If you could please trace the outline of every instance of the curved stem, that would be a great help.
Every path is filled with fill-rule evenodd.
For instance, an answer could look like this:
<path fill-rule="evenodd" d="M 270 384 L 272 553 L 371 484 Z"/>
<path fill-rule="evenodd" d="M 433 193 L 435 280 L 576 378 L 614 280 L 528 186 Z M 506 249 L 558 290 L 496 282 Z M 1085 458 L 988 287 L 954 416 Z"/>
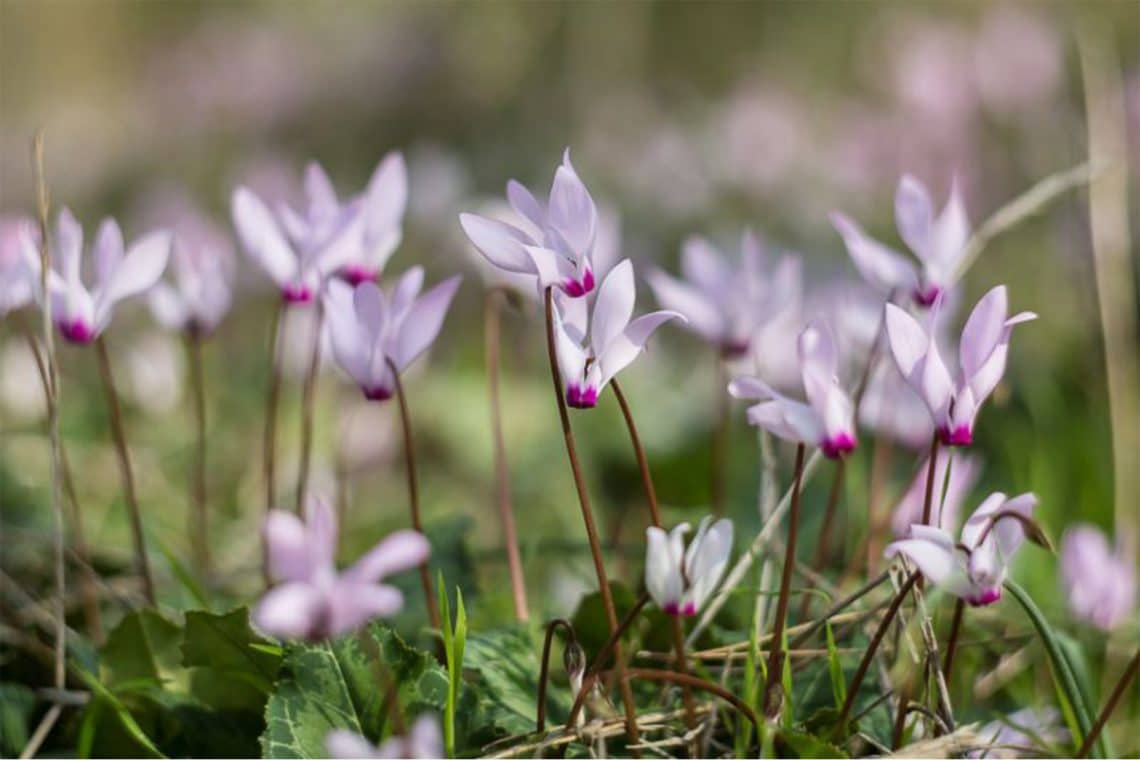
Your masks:
<path fill-rule="evenodd" d="M 752 723 L 755 731 L 759 736 L 759 722 L 756 714 L 749 705 L 735 695 L 716 684 L 692 675 L 653 669 L 629 668 L 624 677 L 628 679 L 637 678 L 645 680 L 667 681 L 709 692 L 729 703 L 739 712 Z"/>
<path fill-rule="evenodd" d="M 509 470 L 503 432 L 501 399 L 500 394 L 500 374 L 501 334 L 500 313 L 501 291 L 492 288 L 485 296 L 484 319 L 486 366 L 488 381 L 498 511 L 503 530 L 516 619 L 520 622 L 526 622 L 529 617 L 525 584 L 514 513 L 511 500 Z"/>
<path fill-rule="evenodd" d="M 156 605 L 155 589 L 146 550 L 141 514 L 137 501 L 133 473 L 122 418 L 122 414 L 105 341 L 101 335 L 95 342 L 95 349 L 101 376 L 103 381 L 110 418 L 112 436 L 118 457 L 123 491 L 128 511 L 137 568 L 142 580 L 144 594 L 151 607 Z"/>
<path fill-rule="evenodd" d="M 561 627 L 566 631 L 569 642 L 576 642 L 576 635 L 570 622 L 562 618 L 557 618 L 549 622 L 546 627 L 540 673 L 536 698 L 536 733 L 545 731 L 546 713 L 546 696 L 549 668 L 549 659 L 552 646 L 554 632 L 556 628 Z"/>
<path fill-rule="evenodd" d="M 599 591 L 612 634 L 618 630 L 618 620 L 601 553 L 601 548 L 597 530 L 579 463 L 575 443 L 564 396 L 557 360 L 553 318 L 553 289 L 548 286 L 545 291 L 545 309 L 547 348 L 553 388 L 556 398 L 564 440 L 582 515 L 590 545 L 599 586 Z M 624 665 L 620 650 L 620 643 L 615 643 L 615 656 L 626 719 L 627 737 L 631 745 L 639 742 L 639 732 L 636 721 L 636 709 L 628 682 L 620 678 Z"/>
<path fill-rule="evenodd" d="M 876 651 L 898 611 L 902 603 L 920 577 L 920 573 L 914 571 L 907 579 L 894 597 L 865 652 L 850 686 L 838 720 L 835 727 L 836 733 L 844 729 L 860 687 Z"/>
<path fill-rule="evenodd" d="M 279 352 L 280 348 L 282 319 L 287 304 L 280 296 L 271 317 L 269 356 L 270 373 L 266 394 L 266 406 L 263 433 L 263 474 L 266 498 L 266 515 L 276 507 L 276 424 L 282 378 Z M 268 588 L 270 582 L 267 545 L 263 536 L 262 541 L 262 573 L 264 585 Z"/>
<path fill-rule="evenodd" d="M 805 451 L 805 444 L 798 444 L 796 454 L 794 483 L 789 514 L 788 535 L 774 627 L 771 650 L 767 666 L 768 680 L 765 687 L 764 714 L 771 719 L 778 715 L 783 706 L 782 681 L 781 677 L 784 661 L 783 640 L 787 617 L 791 579 L 794 572 L 795 556 Z"/>
<path fill-rule="evenodd" d="M 399 405 L 405 455 L 406 473 L 412 522 L 414 528 L 417 532 L 424 533 L 420 511 L 414 442 L 409 410 L 405 393 L 398 370 L 389 359 L 388 365 L 393 376 Z M 425 597 L 430 623 L 434 629 L 441 630 L 441 619 L 437 600 L 433 590 L 428 561 L 426 560 L 418 566 Z"/>
<path fill-rule="evenodd" d="M 319 372 L 324 314 L 323 302 L 318 299 L 316 303 L 317 314 L 309 361 L 302 391 L 302 423 L 296 499 L 296 511 L 298 515 L 302 513 L 310 474 L 316 388 Z"/>
<path fill-rule="evenodd" d="M 208 576 L 210 566 L 206 471 L 206 423 L 205 386 L 202 353 L 202 337 L 193 331 L 188 331 L 184 337 L 188 361 L 196 432 L 195 458 L 191 480 L 191 505 L 190 534 L 199 573 Z"/>
<path fill-rule="evenodd" d="M 1087 757 L 1093 745 L 1097 740 L 1109 718 L 1116 708 L 1128 687 L 1140 671 L 1140 649 L 1138 649 L 1121 677 L 1115 686 L 1108 700 L 1079 749 L 1076 756 L 1080 758 Z"/>
<path fill-rule="evenodd" d="M 945 658 L 943 665 L 943 671 L 944 677 L 948 683 L 951 677 L 953 664 L 958 640 L 965 609 L 965 602 L 959 598 L 956 602 L 950 629 L 948 636 Z"/>
<path fill-rule="evenodd" d="M 637 461 L 648 506 L 652 525 L 659 528 L 663 526 L 654 486 L 646 455 L 629 405 L 616 378 L 612 378 L 611 385 L 623 414 Z M 678 672 L 688 673 L 683 627 L 679 616 L 672 616 L 672 631 Z M 682 690 L 688 729 L 696 726 L 696 714 L 690 689 L 686 685 Z"/>

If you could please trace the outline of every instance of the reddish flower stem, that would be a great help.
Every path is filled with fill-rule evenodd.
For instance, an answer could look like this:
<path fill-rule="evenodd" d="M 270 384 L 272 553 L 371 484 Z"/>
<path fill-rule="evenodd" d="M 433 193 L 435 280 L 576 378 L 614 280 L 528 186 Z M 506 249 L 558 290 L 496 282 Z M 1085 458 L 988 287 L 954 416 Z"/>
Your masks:
<path fill-rule="evenodd" d="M 279 299 L 273 311 L 269 333 L 270 338 L 269 355 L 270 374 L 266 394 L 266 406 L 263 433 L 263 474 L 266 498 L 266 515 L 276 507 L 276 427 L 282 376 L 279 356 L 282 320 L 286 305 L 284 299 Z M 268 547 L 263 535 L 262 542 L 262 573 L 264 585 L 268 588 L 271 581 L 268 568 Z"/>
<path fill-rule="evenodd" d="M 535 731 L 539 733 L 545 731 L 546 715 L 546 695 L 549 672 L 549 660 L 552 647 L 554 632 L 560 626 L 566 631 L 568 640 L 566 646 L 570 646 L 577 642 L 575 632 L 570 622 L 562 618 L 557 618 L 549 622 L 546 627 L 540 673 L 536 697 L 536 726 Z"/>
<path fill-rule="evenodd" d="M 188 361 L 196 434 L 195 459 L 190 480 L 191 501 L 192 505 L 189 532 L 199 573 L 208 576 L 210 569 L 210 563 L 207 497 L 205 380 L 204 379 L 201 336 L 193 331 L 187 331 L 184 338 Z"/>
<path fill-rule="evenodd" d="M 1140 649 L 1138 649 L 1115 686 L 1108 700 L 1079 748 L 1076 757 L 1081 758 L 1087 757 L 1091 749 L 1124 695 L 1127 689 L 1140 670 Z"/>
<path fill-rule="evenodd" d="M 500 520 L 503 531 L 516 620 L 526 622 L 529 617 L 524 576 L 519 548 L 519 544 L 511 497 L 509 470 L 503 431 L 500 384 L 501 329 L 500 308 L 502 293 L 497 289 L 491 289 L 486 293 L 484 309 L 485 346 L 495 470 L 495 491 Z"/>
<path fill-rule="evenodd" d="M 600 594 L 612 634 L 618 630 L 618 620 L 601 553 L 601 546 L 588 495 L 578 459 L 574 437 L 567 409 L 558 367 L 553 318 L 553 289 L 548 286 L 545 291 L 545 309 L 547 348 L 553 388 L 556 399 L 567 454 L 593 558 Z M 626 680 L 620 677 L 624 667 L 620 643 L 615 641 L 615 657 L 620 689 L 625 710 L 628 743 L 635 744 L 639 742 L 639 732 L 636 721 L 636 709 L 631 688 Z"/>
<path fill-rule="evenodd" d="M 727 369 L 724 359 L 719 356 L 716 361 L 716 425 L 713 432 L 711 454 L 711 464 L 710 499 L 713 513 L 718 516 L 723 516 L 725 507 L 725 490 L 728 444 L 731 421 L 731 409 L 726 389 L 728 384 Z"/>
<path fill-rule="evenodd" d="M 157 606 L 155 588 L 147 555 L 141 514 L 136 495 L 133 473 L 125 433 L 121 409 L 105 340 L 101 336 L 95 340 L 95 350 L 100 373 L 102 377 L 110 419 L 112 436 L 118 457 L 123 494 L 126 502 L 132 535 L 137 570 L 142 580 L 144 595 L 151 606 Z"/>
<path fill-rule="evenodd" d="M 949 683 L 961 626 L 963 619 L 965 608 L 965 602 L 961 599 L 957 599 L 956 602 L 949 633 L 943 669 L 944 679 Z"/>
<path fill-rule="evenodd" d="M 772 640 L 772 644 L 767 667 L 767 683 L 765 687 L 764 708 L 764 715 L 772 719 L 779 714 L 783 704 L 782 676 L 785 654 L 783 650 L 783 639 L 786 626 L 789 601 L 791 580 L 794 570 L 805 448 L 805 444 L 798 444 L 796 453 L 794 483 L 789 512 L 788 535 Z"/>
<path fill-rule="evenodd" d="M 422 534 L 424 533 L 421 517 L 418 490 L 416 461 L 412 428 L 406 396 L 398 370 L 389 359 L 388 366 L 393 375 L 399 405 L 404 444 L 407 484 L 413 528 Z M 431 626 L 437 630 L 441 630 L 441 617 L 435 592 L 434 594 L 428 560 L 419 565 L 419 572 L 424 593 Z"/>

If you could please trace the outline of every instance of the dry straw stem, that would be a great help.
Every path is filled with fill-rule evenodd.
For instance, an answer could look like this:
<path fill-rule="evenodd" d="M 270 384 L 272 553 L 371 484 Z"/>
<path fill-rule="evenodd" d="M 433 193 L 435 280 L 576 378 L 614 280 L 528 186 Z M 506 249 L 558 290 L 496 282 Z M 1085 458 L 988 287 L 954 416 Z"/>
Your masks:
<path fill-rule="evenodd" d="M 44 168 L 44 132 L 38 131 L 33 139 L 32 158 L 36 183 L 37 211 L 40 234 L 40 284 L 43 339 L 47 380 L 46 387 L 50 449 L 51 502 L 54 538 L 53 553 L 56 593 L 56 610 L 54 682 L 57 689 L 63 689 L 66 673 L 66 640 L 67 632 L 64 603 L 66 592 L 64 556 L 62 481 L 63 461 L 59 422 L 59 376 L 55 350 L 52 314 L 52 300 L 48 295 L 48 281 L 51 268 L 51 260 L 48 236 L 49 197 Z M 49 727 L 58 717 L 58 710 L 51 710 L 39 728 Z"/>
<path fill-rule="evenodd" d="M 1128 212 L 1126 113 L 1118 60 L 1110 31 L 1090 19 L 1079 31 L 1078 39 L 1086 102 L 1089 142 L 1089 164 L 1104 168 L 1090 181 L 1089 210 L 1093 260 L 1100 318 L 1103 333 L 1113 447 L 1116 534 L 1130 553 L 1140 548 L 1140 499 L 1140 467 L 1136 467 L 1140 443 L 1140 336 L 1137 325 L 1133 267 Z"/>
<path fill-rule="evenodd" d="M 310 474 L 316 390 L 320 367 L 322 336 L 325 317 L 323 303 L 318 297 L 315 305 L 316 311 L 316 326 L 313 334 L 309 360 L 302 390 L 302 425 L 296 496 L 296 512 L 299 516 L 303 510 Z"/>

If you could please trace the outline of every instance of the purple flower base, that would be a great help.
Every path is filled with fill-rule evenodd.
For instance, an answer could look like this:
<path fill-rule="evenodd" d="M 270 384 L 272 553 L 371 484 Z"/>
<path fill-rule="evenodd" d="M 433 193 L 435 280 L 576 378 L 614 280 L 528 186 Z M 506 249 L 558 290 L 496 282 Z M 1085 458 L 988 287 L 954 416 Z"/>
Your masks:
<path fill-rule="evenodd" d="M 944 445 L 951 446 L 968 446 L 972 444 L 972 429 L 967 426 L 963 425 L 953 429 L 945 428 L 940 428 L 939 433 L 940 440 Z"/>
<path fill-rule="evenodd" d="M 587 269 L 581 281 L 572 279 L 568 279 L 562 283 L 562 288 L 570 297 L 580 297 L 585 295 L 594 289 L 595 283 L 593 272 Z"/>
<path fill-rule="evenodd" d="M 282 287 L 281 294 L 285 302 L 289 304 L 306 304 L 311 302 L 313 298 L 313 293 L 312 289 L 304 285 L 287 285 Z"/>
<path fill-rule="evenodd" d="M 567 404 L 571 407 L 581 409 L 586 409 L 595 407 L 597 402 L 598 392 L 596 388 L 590 387 L 583 389 L 576 385 L 570 385 L 567 389 L 566 398 Z"/>
<path fill-rule="evenodd" d="M 843 433 L 831 438 L 825 439 L 820 445 L 820 447 L 826 457 L 833 459 L 838 459 L 856 449 L 857 442 L 855 438 L 852 434 Z"/>
<path fill-rule="evenodd" d="M 96 336 L 95 332 L 92 326 L 81 320 L 66 322 L 59 322 L 58 327 L 61 334 L 64 339 L 71 343 L 79 345 L 85 345 L 91 343 Z"/>

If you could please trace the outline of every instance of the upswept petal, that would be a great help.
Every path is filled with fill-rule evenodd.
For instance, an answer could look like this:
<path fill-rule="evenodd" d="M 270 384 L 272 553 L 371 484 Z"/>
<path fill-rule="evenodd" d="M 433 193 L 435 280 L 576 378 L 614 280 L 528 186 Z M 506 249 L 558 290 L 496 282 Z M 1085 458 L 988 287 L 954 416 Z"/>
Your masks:
<path fill-rule="evenodd" d="M 279 285 L 283 285 L 294 279 L 298 271 L 298 259 L 293 249 L 284 237 L 276 220 L 260 198 L 244 187 L 239 187 L 234 192 L 231 204 L 234 224 L 243 247 L 250 256 Z"/>
<path fill-rule="evenodd" d="M 161 278 L 167 264 L 171 249 L 171 232 L 164 230 L 158 230 L 145 235 L 130 246 L 119 264 L 107 275 L 107 279 L 98 292 L 98 298 L 102 303 L 109 305 L 149 289 Z"/>
<path fill-rule="evenodd" d="M 358 583 L 374 583 L 387 576 L 413 568 L 427 560 L 431 552 L 430 541 L 422 534 L 413 530 L 402 530 L 391 534 L 364 555 L 345 572 L 345 576 Z"/>
<path fill-rule="evenodd" d="M 691 330 L 709 342 L 718 343 L 724 339 L 725 325 L 719 309 L 698 290 L 660 270 L 654 269 L 647 274 L 646 278 L 659 304 L 666 309 L 672 310 L 684 315 Z"/>
<path fill-rule="evenodd" d="M 327 499 L 317 496 L 309 496 L 306 501 L 304 511 L 310 554 L 315 569 L 334 566 L 337 547 L 338 531 L 337 517 L 334 509 Z"/>
<path fill-rule="evenodd" d="M 509 224 L 470 213 L 460 213 L 460 222 L 470 241 L 492 264 L 506 271 L 527 274 L 537 274 L 537 270 L 525 247 L 534 243 L 525 233 Z"/>
<path fill-rule="evenodd" d="M 365 190 L 363 214 L 364 220 L 364 244 L 371 249 L 383 245 L 385 258 L 398 245 L 401 235 L 400 231 L 408 200 L 408 180 L 406 163 L 401 152 L 393 151 L 384 156 L 373 173 Z M 381 267 L 385 262 L 379 261 Z"/>
<path fill-rule="evenodd" d="M 289 582 L 277 586 L 267 592 L 258 603 L 253 614 L 253 621 L 256 627 L 267 633 L 283 638 L 307 638 L 313 631 L 314 623 L 320 619 L 324 605 L 321 595 L 312 587 L 303 583 Z"/>
<path fill-rule="evenodd" d="M 833 225 L 842 237 L 851 259 L 863 278 L 870 284 L 884 292 L 898 290 L 913 291 L 917 284 L 917 276 L 914 266 L 900 254 L 866 235 L 860 226 L 844 214 L 833 212 L 830 217 Z"/>
<path fill-rule="evenodd" d="M 555 344 L 557 361 L 563 384 L 567 392 L 574 385 L 581 383 L 585 370 L 587 355 L 582 346 L 568 333 L 557 308 L 554 308 L 553 315 Z"/>
<path fill-rule="evenodd" d="M 439 333 L 451 302 L 460 284 L 462 276 L 455 275 L 440 283 L 417 299 L 407 311 L 399 327 L 398 339 L 392 359 L 398 370 L 402 371 L 424 352 L 434 341 Z"/>
<path fill-rule="evenodd" d="M 919 323 L 902 309 L 888 302 L 885 307 L 885 322 L 889 344 L 897 365 L 903 376 L 909 379 L 925 356 L 930 342 L 930 337 Z"/>
<path fill-rule="evenodd" d="M 721 297 L 732 281 L 734 276 L 722 253 L 708 239 L 695 235 L 689 237 L 683 242 L 680 260 L 681 273 L 686 280 L 692 283 L 707 296 L 714 299 Z"/>
<path fill-rule="evenodd" d="M 757 400 L 777 398 L 781 396 L 766 383 L 758 378 L 750 376 L 742 376 L 731 381 L 728 386 L 728 391 L 734 398 L 750 400 Z"/>
<path fill-rule="evenodd" d="M 396 587 L 383 584 L 378 585 L 354 582 L 342 579 L 337 582 L 333 593 L 329 597 L 329 635 L 336 636 L 351 632 L 375 617 L 389 617 L 399 612 L 403 607 L 403 595 Z"/>
<path fill-rule="evenodd" d="M 970 597 L 973 588 L 966 571 L 965 555 L 955 548 L 949 536 L 934 528 L 928 528 L 922 534 L 921 538 L 912 538 L 893 542 L 886 547 L 884 556 L 888 559 L 900 554 L 910 560 L 928 580 L 952 594 L 961 598 Z"/>
<path fill-rule="evenodd" d="M 55 244 L 59 270 L 66 282 L 68 287 L 74 287 L 80 283 L 80 269 L 83 241 L 83 229 L 68 207 L 64 206 L 57 217 Z"/>
<path fill-rule="evenodd" d="M 411 308 L 416 298 L 421 292 L 424 280 L 424 269 L 420 266 L 413 266 L 398 279 L 392 291 L 390 312 L 393 323 L 398 324 L 405 318 L 406 311 Z"/>
<path fill-rule="evenodd" d="M 959 352 L 963 375 L 967 378 L 973 377 L 979 370 L 998 346 L 1004 332 L 1008 309 L 1008 295 L 1004 285 L 999 285 L 987 292 L 978 302 L 972 311 L 961 333 Z"/>
<path fill-rule="evenodd" d="M 340 209 L 340 205 L 337 195 L 330 179 L 321 165 L 315 161 L 310 161 L 305 168 L 303 184 L 308 206 L 308 218 L 310 222 L 327 219 L 338 213 Z"/>
<path fill-rule="evenodd" d="M 289 512 L 274 509 L 270 511 L 266 518 L 264 530 L 270 576 L 276 580 L 304 582 L 310 579 L 315 569 L 315 560 L 306 527 L 299 518 Z"/>
<path fill-rule="evenodd" d="M 525 218 L 539 230 L 543 229 L 547 222 L 545 208 L 524 185 L 513 179 L 508 181 L 506 191 L 509 204 L 515 211 Z"/>
<path fill-rule="evenodd" d="M 926 187 L 909 173 L 901 178 L 895 197 L 895 211 L 896 223 L 900 236 L 910 249 L 921 259 L 926 260 L 935 254 L 932 244 L 934 217 L 933 204 Z"/>
<path fill-rule="evenodd" d="M 669 545 L 669 538 L 662 528 L 650 527 L 646 529 L 647 548 L 645 574 L 646 589 L 660 608 L 678 605 L 683 589 L 680 574 L 680 560 L 673 557 Z"/>
<path fill-rule="evenodd" d="M 711 515 L 702 519 L 697 535 L 690 544 L 685 558 L 686 574 L 690 584 L 686 599 L 694 610 L 699 610 L 719 583 L 726 569 L 733 542 L 733 525 L 730 519 L 721 519 L 712 524 Z"/>
<path fill-rule="evenodd" d="M 935 223 L 933 231 L 932 250 L 933 260 L 929 262 L 936 280 L 944 281 L 951 277 L 963 254 L 970 235 L 970 226 L 958 178 L 954 177 L 947 203 Z"/>
<path fill-rule="evenodd" d="M 754 405 L 747 410 L 747 417 L 751 424 L 761 427 L 781 438 L 795 442 L 816 445 L 824 439 L 825 433 L 814 411 L 808 405 L 782 397 Z"/>
<path fill-rule="evenodd" d="M 683 322 L 684 318 L 676 312 L 656 311 L 641 316 L 630 322 L 623 332 L 610 342 L 603 353 L 597 357 L 601 375 L 599 382 L 599 390 L 613 377 L 635 360 L 644 348 L 651 334 L 664 323 L 672 319 L 679 319 Z"/>
<path fill-rule="evenodd" d="M 357 323 L 367 335 L 378 336 L 384 332 L 384 328 L 389 316 L 389 310 L 386 298 L 380 287 L 375 282 L 367 281 L 358 285 L 354 289 L 342 282 L 330 283 L 328 289 L 331 294 L 334 290 L 338 293 L 349 291 L 352 297 L 352 313 Z"/>
<path fill-rule="evenodd" d="M 338 760 L 372 760 L 381 756 L 377 754 L 377 748 L 361 735 L 346 729 L 337 729 L 330 732 L 325 738 L 325 749 L 331 758 Z"/>
<path fill-rule="evenodd" d="M 555 229 L 577 257 L 588 256 L 593 245 L 597 227 L 597 211 L 594 201 L 570 162 L 569 149 L 564 152 L 563 163 L 556 170 L 548 202 L 547 217 L 549 225 Z"/>
<path fill-rule="evenodd" d="M 152 313 L 158 323 L 165 328 L 171 330 L 180 330 L 185 328 L 191 317 L 189 310 L 176 290 L 170 285 L 164 282 L 160 282 L 149 292 L 148 301 Z"/>
<path fill-rule="evenodd" d="M 625 259 L 614 267 L 600 286 L 594 306 L 592 323 L 590 328 L 591 346 L 596 356 L 601 356 L 612 342 L 619 336 L 629 323 L 633 313 L 635 298 L 635 285 L 632 264 L 629 259 Z"/>
<path fill-rule="evenodd" d="M 352 288 L 347 283 L 335 281 L 329 283 L 325 300 L 325 316 L 334 357 L 343 370 L 359 385 L 364 386 L 369 384 L 369 367 L 373 338 L 360 326 L 354 304 L 355 296 Z"/>
<path fill-rule="evenodd" d="M 98 289 L 106 289 L 123 258 L 125 248 L 122 232 L 117 222 L 109 217 L 102 221 L 96 235 L 94 247 L 92 252 L 95 270 L 95 281 Z"/>

